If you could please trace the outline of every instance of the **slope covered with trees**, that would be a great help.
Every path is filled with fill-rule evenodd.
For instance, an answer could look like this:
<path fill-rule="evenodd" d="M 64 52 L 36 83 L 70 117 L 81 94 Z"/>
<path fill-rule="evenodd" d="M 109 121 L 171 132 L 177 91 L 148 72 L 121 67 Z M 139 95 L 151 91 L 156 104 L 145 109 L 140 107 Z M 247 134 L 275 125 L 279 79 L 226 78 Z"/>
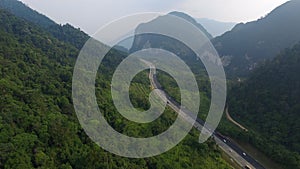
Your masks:
<path fill-rule="evenodd" d="M 276 58 L 263 64 L 256 70 L 251 75 L 249 79 L 233 88 L 229 97 L 229 110 L 231 114 L 249 129 L 251 129 L 249 138 L 244 137 L 245 141 L 249 141 L 269 156 L 280 163 L 287 168 L 300 168 L 300 122 L 300 75 L 300 44 L 290 49 L 287 49 L 279 54 Z"/>
<path fill-rule="evenodd" d="M 79 29 L 74 28 L 74 27 L 69 24 L 67 24 L 62 26 L 57 24 L 46 16 L 41 14 L 36 11 L 33 10 L 21 2 L 17 0 L 0 0 L 0 8 L 4 9 L 8 11 L 16 16 L 24 19 L 45 29 L 52 35 L 56 38 L 60 40 L 71 44 L 77 48 L 80 49 L 84 44 L 86 40 L 88 40 L 89 36 Z"/>
<path fill-rule="evenodd" d="M 0 168 L 58 168 L 62 169 L 77 168 L 163 168 L 231 168 L 222 160 L 220 152 L 214 143 L 210 141 L 204 144 L 198 144 L 198 134 L 194 130 L 177 146 L 167 153 L 155 157 L 143 159 L 131 159 L 119 157 L 103 150 L 89 139 L 79 124 L 72 105 L 71 92 L 71 84 L 73 67 L 78 53 L 77 38 L 71 34 L 64 35 L 69 41 L 52 34 L 51 28 L 36 25 L 29 21 L 15 16 L 4 10 L 0 10 L 0 129 Z M 167 129 L 172 121 L 176 116 L 171 110 L 167 109 L 163 116 L 158 119 L 153 124 L 141 125 L 129 122 L 118 114 L 112 103 L 110 95 L 110 78 L 114 68 L 126 55 L 113 50 L 108 54 L 99 71 L 99 76 L 96 81 L 97 95 L 99 106 L 109 123 L 118 131 L 133 136 L 151 136 Z M 149 90 L 149 82 L 145 73 L 141 73 L 136 78 L 131 87 L 131 98 L 134 105 L 139 108 L 146 109 L 148 105 L 146 100 Z M 80 41 L 81 45 L 85 41 Z"/>
<path fill-rule="evenodd" d="M 232 77 L 241 76 L 247 76 L 257 65 L 266 60 L 275 57 L 281 50 L 294 46 L 300 39 L 300 0 L 291 0 L 273 10 L 270 14 L 258 20 L 244 24 L 242 23 L 237 25 L 230 31 L 221 36 L 211 40 L 222 58 L 223 57 L 225 67 L 228 75 Z"/>

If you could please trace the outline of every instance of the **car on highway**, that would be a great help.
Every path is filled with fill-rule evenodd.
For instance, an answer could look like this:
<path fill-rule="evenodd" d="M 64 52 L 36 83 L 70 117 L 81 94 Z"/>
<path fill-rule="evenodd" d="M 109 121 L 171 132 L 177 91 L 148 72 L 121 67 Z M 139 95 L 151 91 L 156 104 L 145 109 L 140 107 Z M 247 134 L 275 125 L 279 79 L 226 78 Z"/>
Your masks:
<path fill-rule="evenodd" d="M 252 169 L 249 165 L 245 165 L 245 167 L 243 168 L 248 169 Z"/>

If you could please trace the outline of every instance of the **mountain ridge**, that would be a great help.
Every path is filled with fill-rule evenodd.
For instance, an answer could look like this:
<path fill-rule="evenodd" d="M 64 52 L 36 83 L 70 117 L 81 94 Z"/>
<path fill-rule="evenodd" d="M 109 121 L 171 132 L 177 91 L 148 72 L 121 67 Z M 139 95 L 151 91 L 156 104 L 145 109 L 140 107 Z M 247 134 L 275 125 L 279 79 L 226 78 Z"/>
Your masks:
<path fill-rule="evenodd" d="M 268 59 L 273 58 L 282 50 L 294 46 L 300 39 L 300 11 L 298 10 L 300 7 L 300 1 L 292 0 L 276 8 L 265 17 L 245 24 L 241 23 L 236 25 L 232 30 L 212 40 L 215 47 L 226 64 L 225 67 L 228 75 L 232 77 L 240 76 L 245 77 L 260 63 Z"/>
<path fill-rule="evenodd" d="M 184 19 L 188 21 L 194 25 L 205 34 L 208 38 L 208 39 L 212 39 L 214 37 L 204 28 L 203 24 L 202 26 L 199 22 L 198 23 L 196 19 L 189 15 L 183 12 L 175 11 L 168 13 L 171 15 L 177 16 Z"/>
<path fill-rule="evenodd" d="M 161 29 L 169 29 L 168 19 L 174 17 L 170 15 L 174 15 L 183 19 L 197 27 L 203 34 L 207 41 L 210 41 L 209 37 L 212 37 L 205 29 L 201 24 L 197 23 L 195 19 L 188 15 L 184 13 L 175 11 L 177 12 L 172 12 L 166 15 L 160 16 L 154 19 L 149 22 L 141 24 L 135 29 L 135 33 L 132 48 L 129 50 L 130 54 L 143 49 L 154 48 L 158 48 L 166 50 L 175 54 L 186 62 L 188 66 L 190 66 L 192 71 L 197 74 L 201 74 L 207 77 L 207 72 L 205 71 L 203 63 L 199 60 L 195 53 L 185 44 L 176 39 L 162 35 L 156 34 L 140 34 L 140 32 L 147 31 L 153 29 L 157 29 L 157 25 L 161 26 Z M 180 25 L 175 29 L 178 31 L 190 31 Z M 177 25 L 173 23 L 175 25 Z"/>
<path fill-rule="evenodd" d="M 55 37 L 67 43 L 74 45 L 77 49 L 81 49 L 84 44 L 90 37 L 85 33 L 78 28 L 74 28 L 71 24 L 60 25 L 56 23 L 46 16 L 32 9 L 26 5 L 22 2 L 17 0 L 0 0 L 0 8 L 4 9 L 8 11 L 18 17 L 26 20 L 40 27 L 42 27 Z"/>

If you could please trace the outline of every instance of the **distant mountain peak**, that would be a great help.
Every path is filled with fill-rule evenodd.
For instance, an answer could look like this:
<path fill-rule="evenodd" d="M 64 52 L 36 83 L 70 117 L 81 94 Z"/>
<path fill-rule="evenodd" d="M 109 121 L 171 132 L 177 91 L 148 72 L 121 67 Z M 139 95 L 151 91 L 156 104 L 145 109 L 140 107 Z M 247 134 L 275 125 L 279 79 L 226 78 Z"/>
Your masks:
<path fill-rule="evenodd" d="M 210 39 L 214 38 L 213 37 L 204 27 L 191 16 L 183 12 L 175 11 L 171 12 L 168 14 L 172 15 L 182 18 L 189 22 L 193 24 L 197 27 Z"/>
<path fill-rule="evenodd" d="M 223 34 L 228 31 L 232 30 L 232 28 L 238 23 L 232 22 L 226 22 L 218 21 L 213 19 L 205 18 L 197 18 L 196 21 L 202 25 L 208 32 L 210 32 L 213 37 L 221 36 Z"/>
<path fill-rule="evenodd" d="M 175 11 L 171 12 L 168 14 L 180 17 L 194 23 L 196 23 L 196 20 L 194 18 L 187 14 L 183 12 Z"/>
<path fill-rule="evenodd" d="M 143 23 L 139 25 L 138 26 L 135 30 L 135 34 L 132 47 L 129 51 L 132 53 L 142 49 L 154 47 L 157 48 L 162 48 L 162 46 L 166 47 L 167 48 L 172 48 L 174 54 L 175 53 L 185 53 L 185 57 L 187 57 L 186 54 L 190 54 L 189 58 L 190 57 L 194 57 L 192 53 L 188 47 L 173 39 L 169 37 L 163 36 L 165 35 L 149 34 L 142 34 L 141 36 L 140 32 L 142 32 L 146 30 L 157 29 L 158 24 L 159 25 L 163 25 L 168 27 L 170 26 L 168 22 L 171 20 L 167 20 L 172 16 L 169 15 L 172 15 L 181 18 L 186 21 L 192 24 L 200 30 L 209 40 L 213 38 L 212 37 L 201 24 L 200 24 L 193 18 L 187 14 L 182 12 L 174 11 L 170 13 L 169 14 L 160 16 L 146 23 Z M 173 23 L 174 25 L 178 26 L 177 25 Z M 182 29 L 179 30 L 182 31 Z"/>

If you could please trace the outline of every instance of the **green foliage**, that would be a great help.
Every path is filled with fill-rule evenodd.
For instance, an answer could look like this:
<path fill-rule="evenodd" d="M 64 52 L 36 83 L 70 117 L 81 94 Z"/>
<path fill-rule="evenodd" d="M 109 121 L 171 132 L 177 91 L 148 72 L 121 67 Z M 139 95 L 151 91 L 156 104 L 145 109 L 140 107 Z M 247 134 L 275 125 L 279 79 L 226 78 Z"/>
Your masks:
<path fill-rule="evenodd" d="M 246 76 L 260 63 L 268 59 L 274 58 L 281 50 L 294 45 L 300 40 L 300 10 L 299 12 L 300 5 L 300 1 L 296 0 L 292 0 L 278 7 L 265 17 L 255 21 L 244 24 L 242 23 L 237 25 L 230 31 L 212 40 L 215 47 L 221 56 L 227 59 L 223 59 L 231 62 L 226 68 L 227 75 L 231 77 L 242 76 Z"/>
<path fill-rule="evenodd" d="M 250 128 L 254 131 L 252 131 L 241 139 L 250 142 L 273 159 L 287 168 L 300 168 L 300 146 L 299 142 L 300 138 L 300 125 L 299 121 L 300 103 L 299 104 L 300 96 L 300 43 L 291 49 L 288 49 L 283 52 L 273 60 L 265 63 L 252 74 L 249 79 L 242 83 L 237 85 L 231 90 L 231 94 L 229 98 L 229 110 L 233 116 L 243 123 L 248 128 Z M 238 136 L 236 137 L 240 138 L 243 136 Z"/>
<path fill-rule="evenodd" d="M 0 8 L 8 11 L 16 16 L 20 18 L 22 18 L 36 25 L 45 29 L 53 36 L 59 40 L 68 43 L 72 45 L 78 49 L 81 49 L 85 42 L 88 40 L 89 36 L 80 30 L 75 28 L 69 24 L 64 25 L 62 26 L 57 24 L 53 21 L 51 20 L 47 17 L 30 8 L 21 2 L 17 0 L 1 0 L 0 3 Z"/>
<path fill-rule="evenodd" d="M 157 77 L 158 81 L 163 89 L 165 91 L 180 104 L 181 100 L 180 90 L 176 82 L 170 75 L 165 72 L 161 71 L 157 71 Z"/>
<path fill-rule="evenodd" d="M 43 15 L 41 15 L 36 11 L 30 9 L 24 4 L 17 0 L 1 0 L 0 3 L 0 8 L 6 9 L 8 11 L 19 17 L 28 19 L 29 20 L 36 24 L 44 27 L 48 27 L 57 24 L 51 20 L 47 17 Z"/>
<path fill-rule="evenodd" d="M 203 75 L 199 74 L 201 75 L 196 75 L 196 78 L 200 93 L 200 104 L 199 113 L 198 115 L 201 119 L 205 119 L 208 113 L 210 104 L 210 83 L 206 75 Z M 164 91 L 166 91 L 168 94 L 170 96 L 179 103 L 181 102 L 181 96 L 179 88 L 176 82 L 170 75 L 165 72 L 157 70 L 157 79 Z"/>
<path fill-rule="evenodd" d="M 74 111 L 71 98 L 71 89 L 72 71 L 78 51 L 76 44 L 84 44 L 83 40 L 78 43 L 75 32 L 60 38 L 53 36 L 49 30 L 35 25 L 14 16 L 7 12 L 0 10 L 0 115 L 0 168 L 49 168 L 53 169 L 88 168 L 107 168 L 111 169 L 124 168 L 224 168 L 231 168 L 221 159 L 221 155 L 215 144 L 211 141 L 206 144 L 199 145 L 197 132 L 193 131 L 177 146 L 170 151 L 162 155 L 144 159 L 131 159 L 119 157 L 105 151 L 93 143 L 81 128 Z M 113 50 L 107 56 L 100 68 L 96 86 L 97 97 L 100 108 L 109 123 L 118 131 L 133 136 L 151 136 L 166 130 L 177 116 L 169 109 L 158 119 L 152 124 L 143 125 L 130 122 L 117 113 L 111 99 L 110 92 L 110 80 L 114 69 L 125 56 Z M 135 79 L 131 86 L 131 98 L 137 108 L 148 109 L 149 82 L 147 72 L 142 72 Z"/>

